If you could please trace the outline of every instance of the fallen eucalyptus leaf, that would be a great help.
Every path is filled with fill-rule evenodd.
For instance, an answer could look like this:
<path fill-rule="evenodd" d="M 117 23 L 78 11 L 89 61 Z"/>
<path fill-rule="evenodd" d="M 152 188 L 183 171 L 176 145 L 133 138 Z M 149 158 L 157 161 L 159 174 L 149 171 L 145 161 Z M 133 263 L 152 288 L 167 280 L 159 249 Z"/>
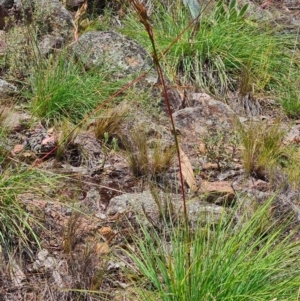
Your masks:
<path fill-rule="evenodd" d="M 179 147 L 181 163 L 181 168 L 183 176 L 184 179 L 192 191 L 197 191 L 197 187 L 195 178 L 192 166 L 189 159 L 182 149 Z"/>

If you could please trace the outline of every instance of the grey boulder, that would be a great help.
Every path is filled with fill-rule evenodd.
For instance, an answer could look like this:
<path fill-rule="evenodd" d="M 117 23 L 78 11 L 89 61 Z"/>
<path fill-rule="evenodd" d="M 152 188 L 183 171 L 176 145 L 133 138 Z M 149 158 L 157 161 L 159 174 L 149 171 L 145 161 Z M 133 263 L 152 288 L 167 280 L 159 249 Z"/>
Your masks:
<path fill-rule="evenodd" d="M 87 67 L 91 68 L 94 66 L 108 65 L 114 72 L 114 76 L 117 78 L 123 78 L 132 75 L 137 75 L 138 73 L 148 71 L 152 66 L 152 60 L 150 56 L 144 48 L 136 42 L 118 33 L 111 31 L 92 31 L 84 34 L 80 37 L 73 49 L 76 55 L 85 63 Z M 157 78 L 154 76 L 153 78 L 148 76 L 148 80 L 153 83 L 155 83 Z"/>

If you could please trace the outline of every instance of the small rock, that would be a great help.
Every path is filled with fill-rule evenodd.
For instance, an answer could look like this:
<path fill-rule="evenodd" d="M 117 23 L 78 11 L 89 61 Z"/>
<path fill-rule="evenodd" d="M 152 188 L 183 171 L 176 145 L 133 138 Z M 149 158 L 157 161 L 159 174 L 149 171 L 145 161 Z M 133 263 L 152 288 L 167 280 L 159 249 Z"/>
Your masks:
<path fill-rule="evenodd" d="M 297 124 L 293 126 L 285 136 L 284 139 L 284 143 L 287 144 L 293 143 L 300 144 L 300 124 Z"/>
<path fill-rule="evenodd" d="M 207 151 L 205 143 L 201 142 L 199 144 L 199 152 L 203 155 L 207 153 Z"/>
<path fill-rule="evenodd" d="M 98 190 L 94 188 L 91 188 L 87 193 L 85 199 L 83 200 L 83 204 L 89 208 L 89 212 L 91 210 L 95 211 L 99 211 L 100 207 L 101 196 Z"/>
<path fill-rule="evenodd" d="M 242 172 L 240 171 L 238 166 L 235 166 L 234 170 L 229 170 L 225 172 L 223 172 L 217 175 L 217 179 L 220 181 L 224 181 L 226 179 L 235 177 L 235 176 L 240 174 Z"/>
<path fill-rule="evenodd" d="M 208 163 L 203 163 L 202 168 L 202 170 L 217 170 L 219 167 L 217 163 L 213 163 L 207 162 Z"/>
<path fill-rule="evenodd" d="M 23 151 L 25 146 L 24 144 L 19 144 L 15 145 L 13 150 L 13 154 L 17 154 Z"/>
<path fill-rule="evenodd" d="M 230 204 L 233 200 L 234 199 L 235 193 L 230 182 L 224 181 L 213 182 L 203 181 L 201 185 L 200 192 L 204 194 L 205 195 L 205 199 L 211 202 L 219 204 L 222 203 Z"/>
<path fill-rule="evenodd" d="M 47 35 L 42 38 L 42 39 L 39 43 L 39 47 L 41 55 L 47 56 L 48 55 L 52 53 L 53 53 L 54 50 L 61 48 L 62 45 L 64 40 L 61 36 Z"/>
<path fill-rule="evenodd" d="M 26 278 L 26 277 L 20 266 L 19 266 L 15 260 L 11 260 L 10 263 L 10 267 L 9 269 L 11 278 L 13 282 L 13 284 L 17 287 L 21 287 L 24 285 L 24 281 Z"/>
<path fill-rule="evenodd" d="M 44 261 L 47 257 L 49 255 L 49 251 L 45 249 L 41 250 L 38 254 L 37 257 L 39 261 Z"/>
<path fill-rule="evenodd" d="M 99 233 L 107 240 L 109 240 L 113 235 L 114 237 L 114 231 L 109 227 L 101 227 L 103 228 L 99 229 Z"/>
<path fill-rule="evenodd" d="M 0 79 L 0 94 L 9 94 L 17 92 L 17 88 L 13 85 L 9 83 L 2 79 Z"/>
<path fill-rule="evenodd" d="M 5 55 L 7 49 L 7 45 L 6 41 L 5 32 L 4 30 L 0 30 L 0 55 Z"/>
<path fill-rule="evenodd" d="M 52 275 L 55 282 L 58 288 L 62 289 L 64 286 L 64 284 L 62 278 L 59 273 L 58 271 L 54 270 L 53 269 Z"/>
<path fill-rule="evenodd" d="M 42 249 L 37 255 L 37 259 L 33 264 L 33 268 L 34 270 L 38 270 L 41 268 L 52 269 L 55 265 L 55 259 L 51 257 L 49 257 L 49 251 L 46 249 Z"/>
<path fill-rule="evenodd" d="M 14 3 L 14 0 L 0 0 L 0 5 L 4 7 L 5 9 L 9 9 L 13 7 Z"/>
<path fill-rule="evenodd" d="M 207 129 L 223 132 L 227 131 L 233 128 L 234 120 L 234 112 L 225 104 L 210 97 L 208 97 L 206 93 L 204 98 L 203 93 L 194 93 L 192 99 L 194 100 L 193 104 L 196 106 L 192 107 L 188 107 L 178 111 L 173 114 L 174 121 L 176 127 L 182 134 L 195 142 L 203 134 L 207 133 Z"/>
<path fill-rule="evenodd" d="M 253 189 L 257 189 L 256 190 L 265 192 L 270 190 L 271 184 L 267 182 L 259 179 L 253 181 L 251 186 L 249 186 Z"/>
<path fill-rule="evenodd" d="M 52 257 L 47 257 L 43 262 L 44 267 L 47 269 L 53 269 L 55 266 L 55 259 Z"/>

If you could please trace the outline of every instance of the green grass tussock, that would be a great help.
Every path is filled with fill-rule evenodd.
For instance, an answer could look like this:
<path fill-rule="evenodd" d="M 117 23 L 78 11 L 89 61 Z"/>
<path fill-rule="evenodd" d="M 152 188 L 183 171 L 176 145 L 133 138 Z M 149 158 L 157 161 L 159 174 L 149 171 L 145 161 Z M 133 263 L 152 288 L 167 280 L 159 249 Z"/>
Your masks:
<path fill-rule="evenodd" d="M 242 154 L 244 167 L 247 174 L 258 177 L 265 178 L 273 168 L 280 165 L 280 159 L 283 153 L 283 148 L 282 143 L 284 135 L 284 131 L 281 130 L 278 122 L 272 125 L 268 125 L 268 122 L 252 122 L 248 125 L 245 126 L 237 122 L 237 127 L 242 147 Z"/>
<path fill-rule="evenodd" d="M 72 122 L 78 122 L 94 109 L 118 89 L 123 85 L 121 81 L 110 80 L 111 71 L 106 66 L 102 66 L 93 70 L 86 71 L 80 63 L 76 63 L 72 57 L 70 58 L 63 53 L 58 57 L 54 57 L 45 62 L 43 68 L 40 67 L 29 79 L 31 89 L 27 98 L 31 99 L 31 110 L 33 114 L 42 118 L 54 121 L 67 117 Z"/>
<path fill-rule="evenodd" d="M 290 185 L 295 188 L 299 185 L 300 179 L 300 172 L 299 151 L 298 147 L 294 144 L 285 145 L 284 142 L 285 131 L 280 126 L 279 120 L 273 124 L 269 124 L 263 120 L 258 122 L 251 122 L 247 125 L 243 125 L 238 122 L 236 126 L 242 149 L 241 152 L 246 173 L 256 178 L 266 179 L 272 183 L 276 180 L 278 173 L 281 175 L 282 180 L 286 177 Z"/>
<path fill-rule="evenodd" d="M 134 263 L 131 267 L 139 276 L 140 281 L 138 290 L 141 300 L 185 301 L 198 300 L 234 300 L 238 301 L 245 300 L 265 301 L 276 300 L 298 300 L 300 277 L 299 270 L 300 262 L 299 258 L 300 244 L 292 240 L 292 234 L 284 235 L 288 221 L 286 220 L 280 225 L 276 222 L 261 223 L 269 213 L 271 199 L 264 205 L 259 207 L 251 217 L 247 217 L 247 213 L 236 222 L 238 210 L 233 212 L 232 218 L 225 219 L 213 228 L 208 226 L 204 228 L 199 227 L 194 231 L 190 245 L 187 242 L 187 236 L 185 229 L 172 226 L 168 229 L 168 236 L 163 235 L 155 230 L 150 231 L 142 226 L 144 238 L 136 237 L 137 248 L 130 255 Z M 191 260 L 191 266 L 188 265 L 188 252 L 190 252 Z"/>
<path fill-rule="evenodd" d="M 170 77 L 179 73 L 198 87 L 223 96 L 229 90 L 239 90 L 240 79 L 247 70 L 249 86 L 252 92 L 265 92 L 274 96 L 278 100 L 298 91 L 293 83 L 287 91 L 286 86 L 286 78 L 291 72 L 295 74 L 299 73 L 299 64 L 292 54 L 296 37 L 291 35 L 283 34 L 277 34 L 275 30 L 263 22 L 258 22 L 247 19 L 244 15 L 248 7 L 230 9 L 230 3 L 227 7 L 224 1 L 220 1 L 215 5 L 212 1 L 206 6 L 202 5 L 202 12 L 197 26 L 189 28 L 173 45 L 163 59 L 166 64 L 166 70 Z M 153 25 L 154 36 L 159 50 L 163 51 L 171 44 L 184 29 L 191 19 L 188 9 L 179 0 L 165 5 L 158 1 L 150 17 Z M 146 33 L 134 14 L 129 13 L 121 31 L 135 39 L 151 52 L 151 45 Z M 283 101 L 284 108 L 290 112 L 289 106 L 295 105 L 295 101 L 291 98 Z M 300 112 L 298 103 L 296 112 L 297 116 Z M 220 15 L 220 6 L 224 12 Z"/>
<path fill-rule="evenodd" d="M 20 246 L 24 249 L 30 250 L 33 245 L 39 245 L 39 239 L 36 230 L 42 226 L 34 214 L 26 212 L 24 202 L 29 195 L 39 197 L 44 196 L 42 187 L 47 186 L 51 187 L 54 181 L 40 171 L 32 169 L 17 168 L 13 170 L 8 169 L 3 172 L 0 179 L 0 243 L 7 251 L 16 246 Z"/>

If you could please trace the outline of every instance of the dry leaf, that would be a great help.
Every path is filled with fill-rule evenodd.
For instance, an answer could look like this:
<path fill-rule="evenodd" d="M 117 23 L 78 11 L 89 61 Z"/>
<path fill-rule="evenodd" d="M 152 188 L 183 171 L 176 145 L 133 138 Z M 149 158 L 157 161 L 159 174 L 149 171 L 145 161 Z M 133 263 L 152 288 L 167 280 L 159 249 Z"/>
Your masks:
<path fill-rule="evenodd" d="M 202 143 L 202 141 L 199 145 L 199 150 L 201 154 L 206 154 L 207 150 L 206 149 L 205 143 Z"/>
<path fill-rule="evenodd" d="M 109 240 L 114 234 L 113 230 L 109 227 L 102 227 L 99 231 L 102 236 L 107 240 Z"/>
<path fill-rule="evenodd" d="M 22 155 L 23 158 L 35 158 L 36 157 L 34 152 L 30 151 L 25 151 Z"/>
<path fill-rule="evenodd" d="M 180 147 L 179 147 L 181 163 L 181 167 L 183 176 L 184 179 L 192 191 L 197 191 L 197 187 L 195 177 L 194 175 L 192 166 L 188 157 L 187 156 Z"/>
<path fill-rule="evenodd" d="M 104 255 L 109 253 L 110 251 L 110 250 L 109 246 L 107 242 L 102 242 L 104 243 L 97 243 L 96 246 L 96 251 L 98 255 Z"/>
<path fill-rule="evenodd" d="M 17 154 L 23 151 L 24 147 L 24 144 L 19 144 L 15 145 L 15 146 L 13 150 L 13 153 Z"/>
<path fill-rule="evenodd" d="M 55 142 L 55 137 L 53 136 L 49 136 L 51 137 L 47 136 L 49 137 L 44 138 L 41 143 L 43 145 L 44 145 L 52 143 L 54 144 Z"/>
<path fill-rule="evenodd" d="M 80 18 L 84 15 L 86 11 L 88 6 L 87 1 L 88 0 L 85 0 L 81 7 L 77 10 L 73 23 L 74 27 L 74 38 L 77 43 L 79 36 L 79 28 Z"/>

